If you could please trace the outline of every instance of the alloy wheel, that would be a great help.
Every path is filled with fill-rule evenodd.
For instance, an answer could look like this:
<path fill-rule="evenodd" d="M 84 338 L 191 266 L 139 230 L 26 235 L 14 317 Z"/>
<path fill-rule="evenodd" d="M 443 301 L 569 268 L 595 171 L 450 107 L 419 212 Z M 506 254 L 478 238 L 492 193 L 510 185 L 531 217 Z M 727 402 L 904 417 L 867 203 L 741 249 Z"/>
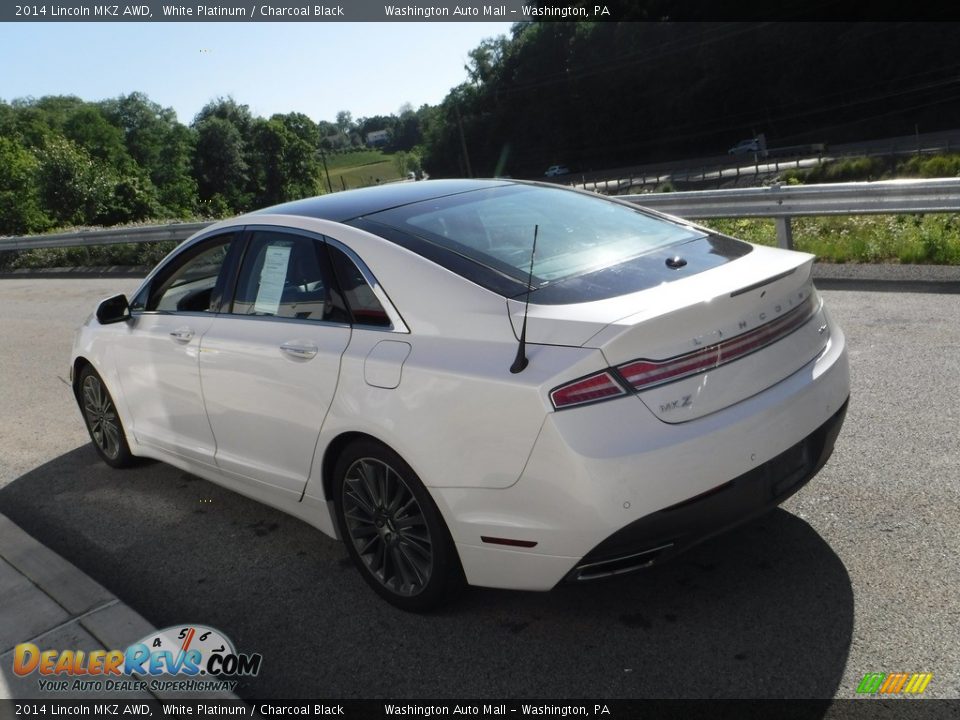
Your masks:
<path fill-rule="evenodd" d="M 344 476 L 342 497 L 343 514 L 351 542 L 370 574 L 386 589 L 395 594 L 408 597 L 418 595 L 429 582 L 434 568 L 434 542 L 421 506 L 400 473 L 382 460 L 366 457 L 353 461 Z"/>
<path fill-rule="evenodd" d="M 120 454 L 121 432 L 116 410 L 109 396 L 98 377 L 92 374 L 83 379 L 82 387 L 83 407 L 85 416 L 92 438 L 104 455 L 115 460 Z"/>

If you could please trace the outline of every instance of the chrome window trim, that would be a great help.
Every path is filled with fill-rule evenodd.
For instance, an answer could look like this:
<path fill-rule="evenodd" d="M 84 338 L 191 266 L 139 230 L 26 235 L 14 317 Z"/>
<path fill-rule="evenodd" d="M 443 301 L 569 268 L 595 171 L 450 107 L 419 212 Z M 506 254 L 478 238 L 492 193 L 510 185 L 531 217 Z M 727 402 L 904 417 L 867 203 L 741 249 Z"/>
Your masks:
<path fill-rule="evenodd" d="M 323 233 L 285 225 L 243 222 L 235 225 L 223 226 L 205 231 L 191 239 L 186 240 L 159 263 L 147 276 L 131 297 L 136 298 L 159 272 L 177 257 L 197 244 L 221 234 L 236 233 L 240 236 L 248 232 L 263 231 L 280 231 L 312 238 L 331 245 L 344 253 L 357 267 L 387 314 L 391 324 L 390 327 L 351 323 L 351 327 L 380 332 L 402 334 L 412 334 L 408 326 L 387 293 L 364 261 L 348 246 L 341 241 Z M 217 312 L 216 317 L 261 317 L 268 320 L 272 319 L 340 326 L 342 324 L 327 321 L 292 318 L 281 318 L 258 316 L 242 316 L 229 313 Z M 133 316 L 148 314 L 166 314 L 179 316 L 188 314 L 163 311 L 131 310 Z M 209 316 L 209 313 L 191 313 L 194 315 Z"/>
<path fill-rule="evenodd" d="M 357 325 L 364 329 L 385 331 L 403 334 L 410 334 L 410 330 L 384 289 L 364 261 L 349 247 L 337 239 L 324 235 L 326 242 L 344 253 L 356 266 L 387 314 L 391 322 L 391 329 L 371 325 L 361 324 Z"/>

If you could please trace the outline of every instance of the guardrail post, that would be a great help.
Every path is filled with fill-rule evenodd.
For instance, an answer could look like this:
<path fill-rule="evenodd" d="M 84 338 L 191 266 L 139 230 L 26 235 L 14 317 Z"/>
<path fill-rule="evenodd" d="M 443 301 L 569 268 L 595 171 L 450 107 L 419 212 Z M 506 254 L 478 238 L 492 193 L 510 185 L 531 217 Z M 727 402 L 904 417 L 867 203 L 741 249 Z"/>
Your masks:
<path fill-rule="evenodd" d="M 793 241 L 791 221 L 791 217 L 776 217 L 775 222 L 778 246 L 785 249 L 793 249 Z"/>

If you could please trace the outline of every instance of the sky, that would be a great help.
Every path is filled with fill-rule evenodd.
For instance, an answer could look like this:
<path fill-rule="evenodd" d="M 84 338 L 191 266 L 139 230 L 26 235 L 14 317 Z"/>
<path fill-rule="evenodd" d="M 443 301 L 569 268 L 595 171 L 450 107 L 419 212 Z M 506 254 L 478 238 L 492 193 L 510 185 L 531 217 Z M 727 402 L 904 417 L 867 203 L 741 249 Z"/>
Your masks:
<path fill-rule="evenodd" d="M 355 118 L 396 113 L 402 105 L 438 104 L 451 88 L 465 81 L 468 53 L 485 38 L 509 33 L 510 23 L 455 22 L 451 23 L 91 23 L 0 23 L 0 99 L 8 102 L 20 97 L 66 94 L 93 101 L 141 90 L 163 107 L 173 107 L 180 121 L 187 125 L 208 101 L 228 94 L 260 116 L 299 111 L 316 120 L 334 121 L 337 111 L 349 110 Z"/>

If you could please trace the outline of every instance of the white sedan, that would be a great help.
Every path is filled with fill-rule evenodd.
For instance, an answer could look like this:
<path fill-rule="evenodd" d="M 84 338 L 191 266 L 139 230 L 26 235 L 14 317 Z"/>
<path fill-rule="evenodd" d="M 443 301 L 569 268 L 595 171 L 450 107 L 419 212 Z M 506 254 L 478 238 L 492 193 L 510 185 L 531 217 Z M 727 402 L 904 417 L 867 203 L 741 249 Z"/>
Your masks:
<path fill-rule="evenodd" d="M 423 611 L 450 598 L 463 584 L 545 591 L 562 581 L 580 582 L 646 568 L 779 504 L 815 475 L 830 455 L 848 403 L 849 381 L 844 335 L 831 320 L 811 280 L 812 255 L 748 244 L 626 203 L 569 189 L 508 180 L 449 180 L 389 185 L 291 202 L 213 225 L 183 243 L 158 265 L 129 300 L 121 294 L 103 301 L 76 335 L 70 370 L 73 387 L 95 448 L 108 464 L 122 468 L 141 456 L 158 459 L 292 514 L 343 541 L 363 576 L 380 595 L 401 608 Z"/>

